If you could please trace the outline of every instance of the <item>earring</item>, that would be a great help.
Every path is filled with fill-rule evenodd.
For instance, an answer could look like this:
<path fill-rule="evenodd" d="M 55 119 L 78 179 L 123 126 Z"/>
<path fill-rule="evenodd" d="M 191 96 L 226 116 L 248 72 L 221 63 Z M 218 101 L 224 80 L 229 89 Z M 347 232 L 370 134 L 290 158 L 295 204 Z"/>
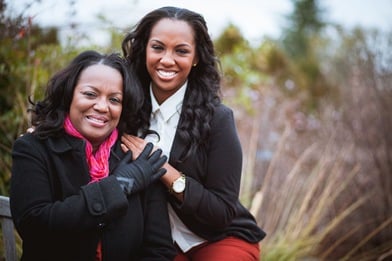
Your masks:
<path fill-rule="evenodd" d="M 193 63 L 193 67 L 196 67 L 197 66 L 196 62 L 194 65 Z"/>

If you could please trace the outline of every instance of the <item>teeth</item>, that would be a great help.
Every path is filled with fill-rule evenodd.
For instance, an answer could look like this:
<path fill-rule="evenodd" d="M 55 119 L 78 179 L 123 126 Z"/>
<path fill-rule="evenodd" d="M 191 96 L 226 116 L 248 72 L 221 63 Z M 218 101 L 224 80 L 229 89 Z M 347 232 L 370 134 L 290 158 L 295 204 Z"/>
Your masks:
<path fill-rule="evenodd" d="M 176 73 L 172 71 L 168 71 L 158 70 L 158 73 L 163 76 L 166 77 L 170 77 L 175 75 Z"/>
<path fill-rule="evenodd" d="M 104 123 L 104 120 L 96 119 L 97 118 L 87 117 L 91 120 L 99 123 Z"/>

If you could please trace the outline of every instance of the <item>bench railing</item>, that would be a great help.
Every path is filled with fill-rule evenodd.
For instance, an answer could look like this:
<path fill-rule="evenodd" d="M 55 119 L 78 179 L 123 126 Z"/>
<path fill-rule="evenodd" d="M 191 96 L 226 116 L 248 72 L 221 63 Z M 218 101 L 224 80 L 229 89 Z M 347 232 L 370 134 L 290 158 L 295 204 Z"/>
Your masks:
<path fill-rule="evenodd" d="M 10 210 L 9 198 L 5 196 L 0 196 L 0 214 L 1 226 L 3 241 L 4 246 L 3 246 L 5 258 L 6 261 L 16 261 L 17 259 L 16 242 L 14 231 L 14 226 Z"/>

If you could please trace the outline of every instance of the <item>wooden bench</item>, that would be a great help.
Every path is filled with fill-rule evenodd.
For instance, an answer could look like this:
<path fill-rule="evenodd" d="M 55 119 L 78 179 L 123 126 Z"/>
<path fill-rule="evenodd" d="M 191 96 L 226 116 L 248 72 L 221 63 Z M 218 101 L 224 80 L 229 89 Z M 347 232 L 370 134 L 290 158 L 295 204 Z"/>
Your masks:
<path fill-rule="evenodd" d="M 14 226 L 10 210 L 9 198 L 5 196 L 0 196 L 0 213 L 1 227 L 4 247 L 3 245 L 5 260 L 6 261 L 16 261 L 17 259 L 16 242 L 14 231 Z"/>

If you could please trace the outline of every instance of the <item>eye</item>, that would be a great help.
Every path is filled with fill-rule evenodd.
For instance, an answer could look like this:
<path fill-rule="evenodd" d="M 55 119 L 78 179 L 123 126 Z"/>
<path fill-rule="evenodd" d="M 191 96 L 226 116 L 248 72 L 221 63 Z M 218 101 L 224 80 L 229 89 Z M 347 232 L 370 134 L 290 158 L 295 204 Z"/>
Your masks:
<path fill-rule="evenodd" d="M 181 55 L 185 55 L 189 53 L 189 50 L 185 49 L 178 49 L 177 52 L 178 53 Z"/>
<path fill-rule="evenodd" d="M 155 44 L 151 46 L 152 49 L 157 51 L 162 50 L 163 50 L 163 47 L 161 45 L 157 45 Z"/>
<path fill-rule="evenodd" d="M 122 100 L 121 99 L 116 97 L 113 97 L 109 99 L 111 103 L 118 104 L 122 104 Z"/>
<path fill-rule="evenodd" d="M 89 91 L 82 92 L 83 95 L 89 98 L 95 98 L 97 96 L 95 92 L 90 91 Z"/>

